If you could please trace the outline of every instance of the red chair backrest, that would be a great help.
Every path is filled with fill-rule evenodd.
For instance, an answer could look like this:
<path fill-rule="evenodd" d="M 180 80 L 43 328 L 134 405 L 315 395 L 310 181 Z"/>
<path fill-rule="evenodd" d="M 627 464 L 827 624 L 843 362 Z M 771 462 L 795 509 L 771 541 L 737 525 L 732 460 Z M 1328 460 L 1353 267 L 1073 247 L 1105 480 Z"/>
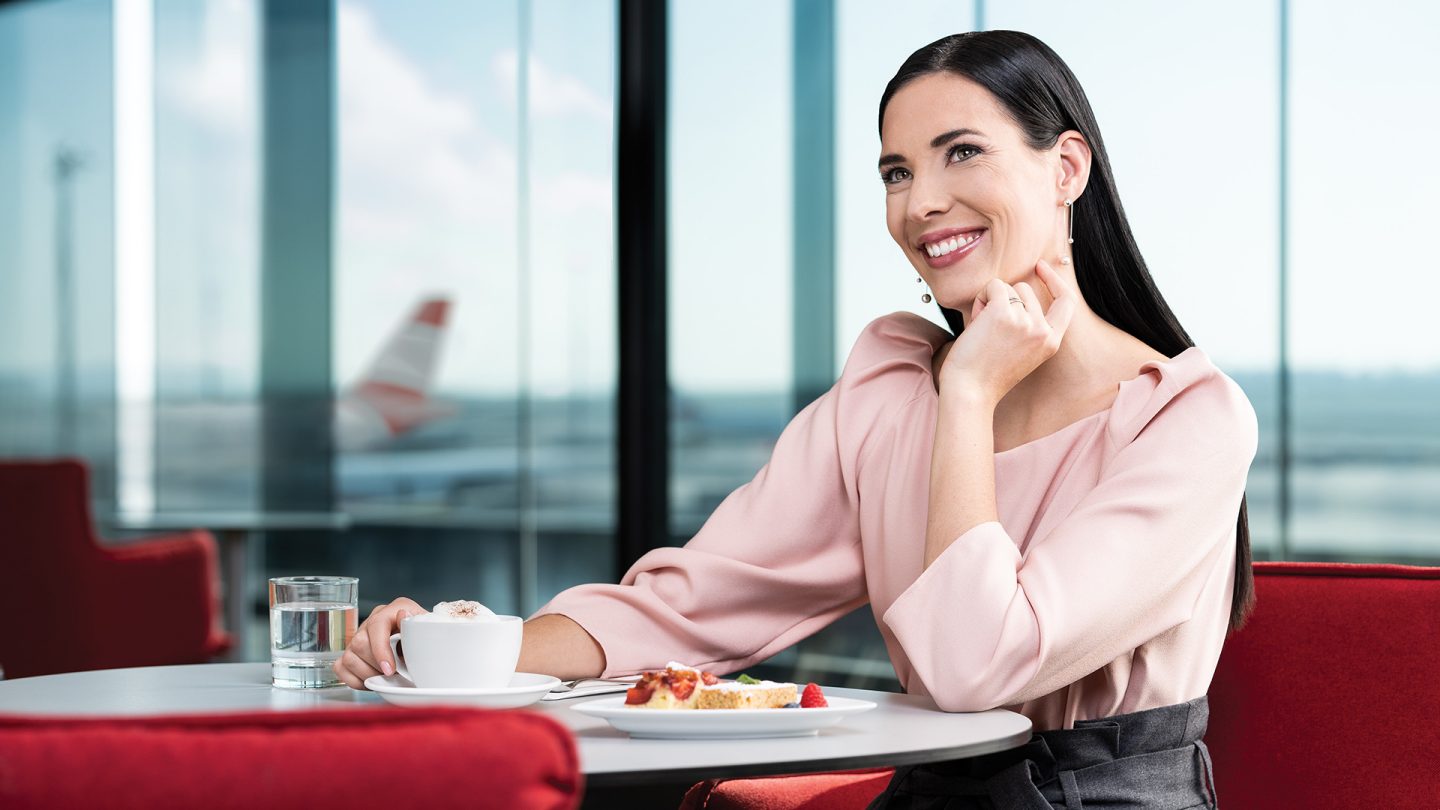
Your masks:
<path fill-rule="evenodd" d="M 462 807 L 501 810 L 558 810 L 577 807 L 583 786 L 573 736 L 562 724 L 540 713 L 526 710 L 436 709 L 406 710 L 381 708 L 204 716 L 86 719 L 0 717 L 0 807 L 15 810 L 34 808 L 249 808 L 282 807 L 357 808 Z"/>
<path fill-rule="evenodd" d="M 7 678 L 96 666 L 89 633 L 79 631 L 95 625 L 95 594 L 108 591 L 100 580 L 101 552 L 91 522 L 87 468 L 77 460 L 0 462 L 0 610 L 13 619 L 5 623 L 4 638 L 0 638 L 0 666 L 8 665 Z"/>
<path fill-rule="evenodd" d="M 1255 563 L 1256 608 L 1248 623 L 1226 641 L 1209 694 L 1211 719 L 1206 741 L 1212 752 L 1218 793 L 1224 808 L 1431 808 L 1440 807 L 1440 769 L 1433 760 L 1440 747 L 1440 568 L 1328 563 Z"/>
<path fill-rule="evenodd" d="M 91 520 L 88 470 L 79 460 L 66 459 L 54 461 L 0 461 L 0 571 L 37 573 L 62 567 L 69 569 L 84 565 L 100 551 Z"/>

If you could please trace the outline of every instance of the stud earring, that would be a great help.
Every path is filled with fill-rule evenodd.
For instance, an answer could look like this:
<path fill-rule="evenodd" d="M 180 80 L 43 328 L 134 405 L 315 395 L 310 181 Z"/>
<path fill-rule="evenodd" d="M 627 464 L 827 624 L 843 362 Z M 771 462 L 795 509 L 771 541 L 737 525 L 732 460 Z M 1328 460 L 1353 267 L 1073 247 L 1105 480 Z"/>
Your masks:
<path fill-rule="evenodd" d="M 1073 218 L 1074 210 L 1072 200 L 1067 199 L 1063 202 L 1067 208 L 1068 226 L 1067 241 L 1069 245 L 1074 243 L 1073 234 Z"/>
<path fill-rule="evenodd" d="M 928 289 L 927 285 L 925 290 L 922 294 L 921 299 L 923 303 L 929 303 L 932 301 L 932 297 Z M 917 283 L 924 283 L 923 277 L 917 275 Z"/>

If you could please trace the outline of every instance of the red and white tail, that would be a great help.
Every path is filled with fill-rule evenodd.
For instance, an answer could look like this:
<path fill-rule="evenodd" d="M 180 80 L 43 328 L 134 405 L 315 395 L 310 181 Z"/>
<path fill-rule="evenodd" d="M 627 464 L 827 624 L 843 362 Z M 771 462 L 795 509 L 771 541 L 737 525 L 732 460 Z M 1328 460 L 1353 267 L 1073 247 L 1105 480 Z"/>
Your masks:
<path fill-rule="evenodd" d="M 433 420 L 454 414 L 454 408 L 430 401 L 428 391 L 433 380 L 451 303 L 442 297 L 423 301 L 413 314 L 383 346 L 360 381 L 337 401 L 336 420 L 336 440 L 341 449 L 357 449 L 384 439 L 395 437 Z"/>

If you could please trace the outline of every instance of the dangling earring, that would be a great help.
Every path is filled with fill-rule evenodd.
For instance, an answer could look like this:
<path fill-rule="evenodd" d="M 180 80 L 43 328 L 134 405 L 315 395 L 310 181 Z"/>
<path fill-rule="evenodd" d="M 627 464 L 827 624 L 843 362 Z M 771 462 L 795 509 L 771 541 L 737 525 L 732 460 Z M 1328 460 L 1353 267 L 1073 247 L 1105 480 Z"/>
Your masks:
<path fill-rule="evenodd" d="M 923 303 L 929 303 L 932 301 L 932 297 L 928 289 L 927 285 L 925 290 L 922 294 L 921 299 Z M 923 277 L 917 275 L 917 283 L 924 283 Z"/>
<path fill-rule="evenodd" d="M 1067 208 L 1068 224 L 1068 232 L 1067 236 L 1068 244 L 1074 244 L 1073 233 L 1073 220 L 1074 210 L 1072 202 L 1070 199 L 1066 199 L 1064 203 Z"/>

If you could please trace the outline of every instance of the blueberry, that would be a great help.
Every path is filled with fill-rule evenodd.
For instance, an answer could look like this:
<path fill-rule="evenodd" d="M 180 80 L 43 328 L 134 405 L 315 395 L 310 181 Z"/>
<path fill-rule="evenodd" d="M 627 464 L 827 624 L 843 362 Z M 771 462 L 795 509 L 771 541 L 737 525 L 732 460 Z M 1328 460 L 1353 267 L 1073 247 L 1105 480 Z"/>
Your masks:
<path fill-rule="evenodd" d="M 781 708 L 791 709 L 796 708 L 800 708 L 800 704 L 797 702 L 792 702 L 784 705 Z"/>

